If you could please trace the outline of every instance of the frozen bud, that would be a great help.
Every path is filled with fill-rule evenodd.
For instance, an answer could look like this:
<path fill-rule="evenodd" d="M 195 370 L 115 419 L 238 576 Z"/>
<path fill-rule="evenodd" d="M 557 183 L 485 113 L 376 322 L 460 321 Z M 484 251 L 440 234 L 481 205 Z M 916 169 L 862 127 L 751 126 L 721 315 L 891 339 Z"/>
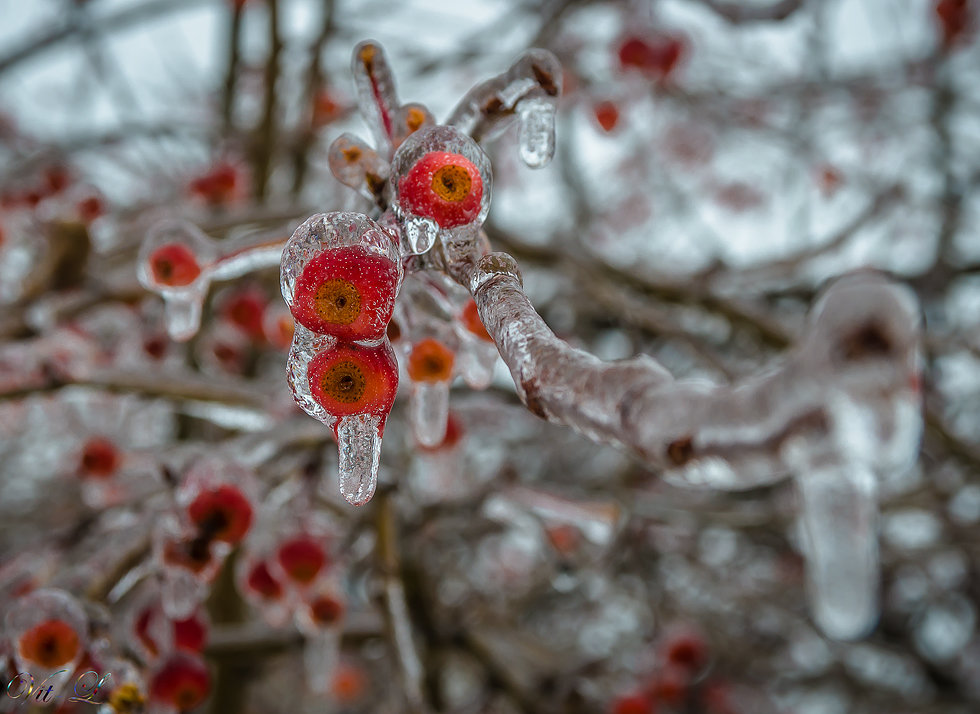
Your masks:
<path fill-rule="evenodd" d="M 352 134 L 344 133 L 335 140 L 329 149 L 328 160 L 332 174 L 343 184 L 356 190 L 370 200 L 376 202 L 383 197 L 389 176 L 389 166 L 373 149 Z"/>

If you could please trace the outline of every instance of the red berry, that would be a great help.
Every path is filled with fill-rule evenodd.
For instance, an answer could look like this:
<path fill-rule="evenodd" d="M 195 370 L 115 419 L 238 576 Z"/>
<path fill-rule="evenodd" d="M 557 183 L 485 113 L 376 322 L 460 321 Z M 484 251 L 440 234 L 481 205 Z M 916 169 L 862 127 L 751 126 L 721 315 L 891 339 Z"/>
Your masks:
<path fill-rule="evenodd" d="M 455 353 L 438 340 L 431 338 L 426 338 L 415 344 L 409 357 L 408 373 L 412 380 L 419 382 L 434 382 L 449 381 L 452 377 Z"/>
<path fill-rule="evenodd" d="M 188 507 L 188 515 L 192 523 L 198 528 L 200 535 L 208 539 L 215 539 L 231 544 L 235 544 L 241 541 L 249 530 L 253 515 L 252 505 L 247 498 L 236 486 L 224 484 L 214 489 L 200 493 Z"/>
<path fill-rule="evenodd" d="M 204 663 L 199 660 L 184 656 L 176 656 L 154 675 L 150 685 L 150 695 L 153 700 L 165 703 L 182 712 L 196 708 L 206 699 L 210 688 L 210 675 Z"/>
<path fill-rule="evenodd" d="M 153 606 L 149 606 L 139 613 L 134 623 L 134 631 L 140 642 L 151 655 L 155 656 L 159 654 L 159 647 L 150 634 L 149 630 L 156 611 Z"/>
<path fill-rule="evenodd" d="M 680 35 L 659 34 L 645 38 L 631 36 L 626 38 L 619 47 L 618 54 L 620 65 L 625 69 L 636 69 L 654 78 L 664 80 L 672 73 L 687 50 L 686 42 Z"/>
<path fill-rule="evenodd" d="M 193 283 L 201 273 L 201 269 L 193 252 L 185 245 L 178 243 L 168 243 L 157 248 L 149 257 L 150 270 L 153 280 L 160 285 L 168 287 L 182 287 Z"/>
<path fill-rule="evenodd" d="M 121 455 L 112 442 L 102 437 L 93 437 L 85 443 L 80 458 L 80 471 L 83 476 L 102 479 L 111 477 L 117 470 L 121 462 Z"/>
<path fill-rule="evenodd" d="M 968 0 L 939 0 L 935 7 L 935 11 L 939 21 L 943 44 L 947 49 L 965 34 L 970 27 L 971 19 L 971 14 Z"/>
<path fill-rule="evenodd" d="M 314 128 L 319 128 L 328 124 L 338 118 L 343 114 L 344 107 L 329 90 L 322 90 L 317 93 L 313 99 L 312 120 L 312 124 Z"/>
<path fill-rule="evenodd" d="M 490 342 L 494 341 L 487 331 L 480 318 L 475 301 L 471 299 L 464 308 L 461 317 L 463 324 L 467 330 L 481 339 Z"/>
<path fill-rule="evenodd" d="M 104 214 L 105 210 L 101 199 L 96 196 L 91 196 L 77 202 L 76 209 L 82 222 L 87 224 L 90 223 Z"/>
<path fill-rule="evenodd" d="M 79 637 L 71 625 L 62 620 L 53 619 L 39 623 L 22 634 L 18 641 L 19 654 L 23 659 L 47 669 L 51 669 L 64 665 L 76 657 L 80 646 Z"/>
<path fill-rule="evenodd" d="M 310 536 L 302 535 L 293 538 L 283 543 L 278 550 L 277 556 L 279 564 L 286 575 L 297 583 L 304 585 L 310 584 L 327 564 L 327 558 L 324 548 Z"/>
<path fill-rule="evenodd" d="M 393 352 L 388 343 L 375 347 L 364 347 L 353 344 L 341 344 L 334 348 L 320 353 L 313 358 L 308 367 L 309 386 L 313 398 L 332 416 L 337 418 L 358 414 L 386 415 L 390 411 L 397 390 L 398 371 Z"/>
<path fill-rule="evenodd" d="M 619 120 L 619 110 L 613 102 L 607 101 L 601 101 L 594 108 L 595 118 L 602 129 L 607 133 L 613 131 L 617 125 Z"/>
<path fill-rule="evenodd" d="M 653 714 L 654 710 L 652 701 L 643 694 L 636 694 L 617 698 L 612 704 L 610 710 L 610 714 Z"/>
<path fill-rule="evenodd" d="M 282 596 L 283 592 L 282 586 L 271 574 L 265 562 L 259 562 L 250 570 L 246 580 L 247 586 L 260 595 L 265 599 L 270 600 L 274 600 L 278 599 Z"/>
<path fill-rule="evenodd" d="M 319 625 L 324 626 L 332 625 L 338 622 L 341 618 L 344 611 L 344 607 L 343 603 L 336 599 L 327 595 L 320 595 L 313 600 L 310 604 L 310 613 L 313 621 Z"/>
<path fill-rule="evenodd" d="M 211 205 L 219 205 L 229 203 L 234 196 L 239 183 L 238 171 L 236 167 L 228 163 L 222 163 L 217 165 L 208 172 L 192 180 L 190 184 L 190 192 L 198 196 Z"/>
<path fill-rule="evenodd" d="M 331 335 L 347 340 L 376 339 L 383 335 L 393 310 L 398 277 L 397 266 L 393 261 L 361 246 L 349 246 L 326 250 L 309 261 L 297 279 L 291 311 L 296 321 L 314 332 Z"/>
<path fill-rule="evenodd" d="M 341 662 L 335 669 L 331 685 L 332 694 L 339 703 L 348 703 L 357 700 L 363 693 L 367 685 L 365 674 L 361 668 L 351 664 Z"/>
<path fill-rule="evenodd" d="M 207 627 L 204 621 L 196 616 L 196 614 L 186 619 L 173 622 L 174 636 L 174 643 L 177 649 L 193 653 L 202 653 L 207 637 Z"/>
<path fill-rule="evenodd" d="M 462 155 L 445 152 L 430 152 L 417 161 L 399 183 L 399 197 L 404 207 L 414 214 L 432 219 L 443 228 L 451 228 L 472 222 L 480 213 L 483 194 L 483 181 L 477 167 Z"/>

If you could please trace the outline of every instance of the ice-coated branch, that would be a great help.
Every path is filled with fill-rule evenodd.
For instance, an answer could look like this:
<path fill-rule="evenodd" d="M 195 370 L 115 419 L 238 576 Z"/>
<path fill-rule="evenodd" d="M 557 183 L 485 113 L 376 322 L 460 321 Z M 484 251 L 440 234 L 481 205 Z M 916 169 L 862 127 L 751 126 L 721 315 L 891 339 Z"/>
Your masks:
<path fill-rule="evenodd" d="M 521 56 L 506 72 L 476 86 L 466 94 L 447 119 L 446 124 L 458 128 L 478 142 L 491 140 L 502 133 L 515 121 L 519 121 L 519 141 L 521 158 L 530 167 L 539 168 L 547 164 L 554 154 L 554 121 L 558 98 L 561 91 L 561 67 L 556 57 L 546 50 L 532 49 Z"/>
<path fill-rule="evenodd" d="M 521 400 L 536 416 L 572 427 L 592 439 L 622 444 L 673 479 L 688 484 L 735 490 L 770 483 L 792 472 L 799 485 L 810 595 L 815 618 L 828 635 L 842 639 L 863 636 L 877 618 L 876 479 L 908 466 L 916 456 L 922 424 L 919 399 L 919 320 L 917 303 L 909 290 L 870 272 L 855 273 L 830 285 L 812 310 L 805 332 L 785 360 L 762 375 L 727 384 L 674 379 L 664 367 L 646 355 L 620 362 L 605 362 L 556 338 L 526 297 L 515 260 L 505 253 L 492 253 L 482 257 L 467 280 L 481 318 L 511 372 Z"/>

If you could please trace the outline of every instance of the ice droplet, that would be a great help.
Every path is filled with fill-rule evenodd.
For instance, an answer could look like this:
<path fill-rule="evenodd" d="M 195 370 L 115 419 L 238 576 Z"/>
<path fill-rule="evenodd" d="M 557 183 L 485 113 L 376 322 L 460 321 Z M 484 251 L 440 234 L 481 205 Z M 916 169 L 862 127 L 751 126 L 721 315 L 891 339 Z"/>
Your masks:
<path fill-rule="evenodd" d="M 404 236 L 407 241 L 411 254 L 425 254 L 432 246 L 439 231 L 439 227 L 433 219 L 416 216 L 406 216 L 402 223 Z"/>
<path fill-rule="evenodd" d="M 190 339 L 198 332 L 201 322 L 203 295 L 202 291 L 194 290 L 164 293 L 164 319 L 167 333 L 173 340 L 182 342 Z"/>
<path fill-rule="evenodd" d="M 322 628 L 316 635 L 307 637 L 303 653 L 303 658 L 308 688 L 315 694 L 326 695 L 330 693 L 333 677 L 339 658 L 341 632 L 339 627 Z"/>
<path fill-rule="evenodd" d="M 801 518 L 805 533 L 809 595 L 816 621 L 827 635 L 839 639 L 852 639 L 864 635 L 874 624 L 877 614 L 878 566 L 876 532 L 875 480 L 872 472 L 864 464 L 831 462 L 812 466 L 808 469 L 797 469 L 797 480 L 801 497 Z"/>
<path fill-rule="evenodd" d="M 377 484 L 380 459 L 382 420 L 381 416 L 370 414 L 360 414 L 342 417 L 337 424 L 335 433 L 338 442 L 340 489 L 345 499 L 352 505 L 363 505 L 373 497 Z"/>
<path fill-rule="evenodd" d="M 556 102 L 544 96 L 531 96 L 519 102 L 516 107 L 519 119 L 518 139 L 521 159 L 528 167 L 536 169 L 546 166 L 555 154 L 555 124 Z"/>
<path fill-rule="evenodd" d="M 420 382 L 415 385 L 411 397 L 411 405 L 410 418 L 415 438 L 422 446 L 433 447 L 441 443 L 445 437 L 449 412 L 449 401 L 450 381 L 444 380 L 436 382 Z"/>
<path fill-rule="evenodd" d="M 522 277 L 516 261 L 512 256 L 501 252 L 494 252 L 483 256 L 470 277 L 470 283 L 469 287 L 472 294 L 476 295 L 478 289 L 493 278 L 499 275 L 505 275 L 515 278 L 522 287 L 523 285 Z"/>
<path fill-rule="evenodd" d="M 466 347 L 458 352 L 460 374 L 467 385 L 474 389 L 480 390 L 485 389 L 492 383 L 498 352 L 495 345 L 482 343 L 477 340 L 468 340 L 464 343 Z"/>

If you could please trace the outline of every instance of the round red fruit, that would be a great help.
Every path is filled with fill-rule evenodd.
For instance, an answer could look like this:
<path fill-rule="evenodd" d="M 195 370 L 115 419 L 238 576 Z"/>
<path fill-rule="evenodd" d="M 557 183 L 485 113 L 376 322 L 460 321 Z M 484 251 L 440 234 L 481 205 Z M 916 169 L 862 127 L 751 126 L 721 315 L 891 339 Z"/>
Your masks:
<path fill-rule="evenodd" d="M 171 243 L 160 246 L 149 257 L 150 270 L 153 280 L 160 285 L 168 287 L 182 287 L 193 283 L 201 273 L 201 269 L 193 252 L 185 245 L 178 243 Z"/>
<path fill-rule="evenodd" d="M 311 361 L 308 368 L 309 385 L 312 396 L 330 415 L 337 418 L 359 414 L 385 414 L 390 411 L 397 390 L 398 372 L 394 356 L 389 345 L 385 343 L 377 347 L 369 348 L 351 344 L 344 344 L 318 354 Z"/>
<path fill-rule="evenodd" d="M 430 152 L 417 161 L 400 181 L 398 190 L 401 204 L 414 214 L 432 219 L 443 228 L 451 228 L 472 222 L 480 213 L 483 194 L 483 182 L 477 167 L 462 155 L 445 152 Z"/>
<path fill-rule="evenodd" d="M 316 333 L 331 335 L 347 340 L 379 339 L 384 333 L 393 311 L 398 276 L 396 264 L 388 258 L 372 252 L 361 246 L 348 246 L 324 251 L 308 262 L 297 280 L 291 310 L 296 321 Z"/>
<path fill-rule="evenodd" d="M 188 515 L 192 523 L 198 528 L 200 535 L 208 539 L 216 539 L 231 544 L 235 544 L 241 541 L 248 531 L 252 522 L 253 512 L 252 506 L 246 496 L 233 485 L 225 484 L 214 489 L 200 493 L 188 508 Z"/>

